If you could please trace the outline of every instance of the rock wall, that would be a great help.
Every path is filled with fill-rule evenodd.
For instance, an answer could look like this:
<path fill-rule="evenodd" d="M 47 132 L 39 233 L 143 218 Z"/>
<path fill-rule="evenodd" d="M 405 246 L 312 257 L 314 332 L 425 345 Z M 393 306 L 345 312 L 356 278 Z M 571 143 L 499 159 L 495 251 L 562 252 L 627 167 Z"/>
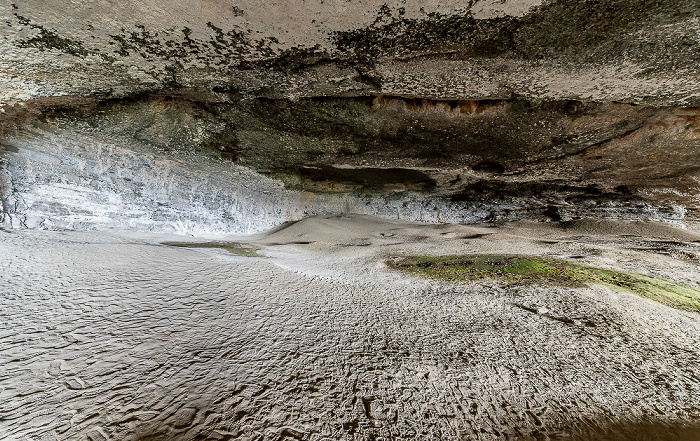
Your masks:
<path fill-rule="evenodd" d="M 440 206 L 441 218 L 456 220 L 537 217 L 560 220 L 583 216 L 655 217 L 693 222 L 697 218 L 700 180 L 700 0 L 524 0 L 451 2 L 303 1 L 152 1 L 94 2 L 59 0 L 30 0 L 0 5 L 0 117 L 3 209 L 6 218 L 19 210 L 17 182 L 39 185 L 12 148 L 36 141 L 36 131 L 65 140 L 104 138 L 131 152 L 154 148 L 166 156 L 174 151 L 194 152 L 218 162 L 222 175 L 244 168 L 272 187 L 284 186 L 288 195 L 313 194 L 315 200 L 369 200 L 378 212 L 389 211 L 386 200 L 419 205 L 409 217 L 422 219 L 426 204 Z M 342 211 L 356 203 L 323 203 L 319 211 Z M 288 209 L 274 221 L 295 218 L 297 209 Z M 65 146 L 59 146 L 53 154 L 65 154 Z"/>

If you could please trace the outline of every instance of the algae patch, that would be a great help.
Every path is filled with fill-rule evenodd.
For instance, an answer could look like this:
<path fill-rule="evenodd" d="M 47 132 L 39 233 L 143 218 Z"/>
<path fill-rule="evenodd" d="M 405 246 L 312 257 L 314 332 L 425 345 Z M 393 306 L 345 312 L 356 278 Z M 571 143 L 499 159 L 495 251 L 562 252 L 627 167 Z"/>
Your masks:
<path fill-rule="evenodd" d="M 235 242 L 213 241 L 211 242 L 164 242 L 161 244 L 170 246 L 192 248 L 217 248 L 225 250 L 233 254 L 249 257 L 265 257 L 256 251 L 260 249 L 257 245 Z"/>
<path fill-rule="evenodd" d="M 485 255 L 479 256 L 407 257 L 389 261 L 388 265 L 396 269 L 436 279 L 450 281 L 469 281 L 493 279 L 512 284 L 526 284 L 541 283 L 575 287 L 590 284 L 600 284 L 624 290 L 678 309 L 700 313 L 700 290 L 656 277 L 589 266 L 560 259 L 530 256 L 502 255 Z"/>

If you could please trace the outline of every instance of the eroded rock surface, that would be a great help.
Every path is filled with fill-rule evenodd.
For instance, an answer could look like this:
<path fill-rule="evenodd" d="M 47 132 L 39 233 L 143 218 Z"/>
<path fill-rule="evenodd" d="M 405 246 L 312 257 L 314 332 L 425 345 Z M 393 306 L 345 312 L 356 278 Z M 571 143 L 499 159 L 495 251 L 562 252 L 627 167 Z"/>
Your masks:
<path fill-rule="evenodd" d="M 283 123 L 270 116 L 270 120 L 248 113 L 243 115 L 248 121 L 239 132 L 220 131 L 222 139 L 243 133 L 244 139 L 235 147 L 236 159 L 232 161 L 231 152 L 218 150 L 215 137 L 205 129 L 218 123 L 182 111 L 182 105 L 158 101 L 147 106 L 140 104 L 126 106 L 130 111 L 109 109 L 87 119 L 59 118 L 2 140 L 3 162 L 0 166 L 0 202 L 3 208 L 1 221 L 7 227 L 54 229 L 123 229 L 197 235 L 253 233 L 310 215 L 354 212 L 407 220 L 466 223 L 516 219 L 567 220 L 579 218 L 636 219 L 664 221 L 693 226 L 696 218 L 692 188 L 687 194 L 662 185 L 668 174 L 656 160 L 650 165 L 649 175 L 658 170 L 664 177 L 640 179 L 643 171 L 623 169 L 607 157 L 602 146 L 557 160 L 562 169 L 545 169 L 548 161 L 533 159 L 534 165 L 523 165 L 523 159 L 500 163 L 485 161 L 474 164 L 470 169 L 454 169 L 456 160 L 437 160 L 428 153 L 439 154 L 439 145 L 425 146 L 417 142 L 413 147 L 414 157 L 409 157 L 411 145 L 405 142 L 403 151 L 387 140 L 376 139 L 377 148 L 363 147 L 362 140 L 372 141 L 370 134 L 359 135 L 356 141 L 338 139 L 338 144 L 313 143 L 300 129 L 280 137 L 273 125 Z M 688 172 L 674 177 L 679 184 L 691 185 L 695 166 L 686 153 L 678 152 L 677 167 Z M 601 159 L 590 161 L 610 168 L 597 171 L 584 167 L 592 150 L 601 153 Z M 342 157 L 350 163 L 329 165 L 323 159 Z M 313 119 L 297 118 L 294 122 L 311 129 Z M 523 169 L 506 173 L 505 167 L 518 163 Z M 342 150 L 350 147 L 364 148 L 362 155 Z M 268 177 L 250 170 L 254 165 L 267 171 Z M 487 159 L 498 157 L 492 152 L 482 150 Z M 307 152 L 318 147 L 316 160 Z M 384 166 L 370 166 L 372 159 Z M 569 181 L 556 173 L 568 173 Z M 307 147 L 307 151 L 294 146 L 298 143 Z M 528 153 L 516 145 L 515 151 Z M 549 155 L 545 148 L 538 154 Z M 281 148 L 287 157 L 277 154 Z"/>
<path fill-rule="evenodd" d="M 279 2 L 167 2 L 131 1 L 115 4 L 60 0 L 32 0 L 1 5 L 0 52 L 0 127 L 3 139 L 25 139 L 27 127 L 68 130 L 78 137 L 101 134 L 139 152 L 142 145 L 212 153 L 235 163 L 280 180 L 287 188 L 319 194 L 337 193 L 413 201 L 424 197 L 436 201 L 449 220 L 458 220 L 465 201 L 490 207 L 493 219 L 499 219 L 514 206 L 522 207 L 516 217 L 538 216 L 555 220 L 591 216 L 625 216 L 636 211 L 641 219 L 653 210 L 668 220 L 696 221 L 700 181 L 696 157 L 700 148 L 699 102 L 700 5 L 697 1 L 603 0 L 416 2 L 409 4 L 373 1 Z M 3 211 L 8 215 L 16 206 L 7 200 L 13 184 L 3 179 Z"/>
<path fill-rule="evenodd" d="M 181 87 L 273 97 L 348 95 L 375 93 L 449 99 L 499 98 L 576 99 L 600 101 L 644 101 L 669 104 L 698 105 L 698 1 L 609 0 L 592 2 L 527 0 L 448 2 L 419 1 L 408 4 L 375 0 L 350 3 L 332 0 L 321 3 L 286 1 L 262 4 L 254 1 L 227 2 L 129 1 L 117 4 L 59 0 L 33 0 L 3 4 L 3 67 L 4 101 L 58 95 L 123 96 L 146 90 Z"/>

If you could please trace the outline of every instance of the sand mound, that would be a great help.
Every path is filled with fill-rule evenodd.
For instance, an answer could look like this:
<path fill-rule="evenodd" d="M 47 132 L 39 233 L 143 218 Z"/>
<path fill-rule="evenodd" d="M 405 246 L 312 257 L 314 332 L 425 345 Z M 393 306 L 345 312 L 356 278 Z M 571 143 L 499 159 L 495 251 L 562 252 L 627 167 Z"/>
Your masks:
<path fill-rule="evenodd" d="M 387 220 L 365 215 L 350 214 L 339 216 L 314 216 L 272 231 L 256 236 L 255 240 L 259 243 L 268 245 L 291 244 L 309 244 L 314 243 L 339 245 L 343 244 L 351 245 L 361 241 L 368 241 L 370 245 L 376 245 L 385 244 L 387 240 L 392 242 L 401 241 L 421 242 L 459 238 L 471 238 L 494 233 L 492 229 L 454 224 L 434 224 L 396 220 Z"/>

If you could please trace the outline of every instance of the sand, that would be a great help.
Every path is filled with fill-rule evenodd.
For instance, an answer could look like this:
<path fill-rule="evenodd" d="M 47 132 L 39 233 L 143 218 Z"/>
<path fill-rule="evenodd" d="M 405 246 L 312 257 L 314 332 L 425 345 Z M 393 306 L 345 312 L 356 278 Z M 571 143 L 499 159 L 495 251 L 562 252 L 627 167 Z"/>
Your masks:
<path fill-rule="evenodd" d="M 495 281 L 449 284 L 391 271 L 384 262 L 392 257 L 420 254 L 518 253 L 572 258 L 587 264 L 657 275 L 700 288 L 700 234 L 659 224 L 607 222 L 569 224 L 521 223 L 471 226 L 418 224 L 351 215 L 309 218 L 260 235 L 230 238 L 259 245 L 261 257 L 236 256 L 219 249 L 174 247 L 161 244 L 173 237 L 104 232 L 0 231 L 0 440 L 195 440 L 373 440 L 387 439 L 454 440 L 697 440 L 700 433 L 700 316 L 606 287 L 509 286 Z"/>

